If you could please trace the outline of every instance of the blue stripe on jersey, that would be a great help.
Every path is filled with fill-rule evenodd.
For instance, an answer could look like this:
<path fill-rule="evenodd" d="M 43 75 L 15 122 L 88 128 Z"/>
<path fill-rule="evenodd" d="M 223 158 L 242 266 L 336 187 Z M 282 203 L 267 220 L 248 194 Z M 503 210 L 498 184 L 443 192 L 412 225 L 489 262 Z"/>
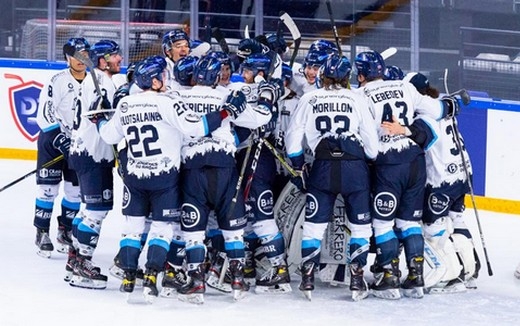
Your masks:
<path fill-rule="evenodd" d="M 422 235 L 422 229 L 419 227 L 413 227 L 406 229 L 401 232 L 401 237 L 399 238 L 403 238 L 403 239 L 413 235 Z"/>
<path fill-rule="evenodd" d="M 429 150 L 428 149 L 435 144 L 439 137 L 437 133 L 435 133 L 435 129 L 431 126 L 431 124 L 426 121 L 423 120 L 424 122 L 429 128 L 431 132 L 433 138 L 432 139 L 425 147 L 425 150 Z"/>
<path fill-rule="evenodd" d="M 148 241 L 148 245 L 149 247 L 154 245 L 157 246 L 164 248 L 167 252 L 168 250 L 169 252 L 170 246 L 169 242 L 159 238 L 153 238 Z"/>
<path fill-rule="evenodd" d="M 294 157 L 301 155 L 305 154 L 304 153 L 303 149 L 298 152 L 294 153 L 289 153 L 287 154 L 289 158 Z"/>
<path fill-rule="evenodd" d="M 244 243 L 241 241 L 234 241 L 230 242 L 225 242 L 225 249 L 226 251 L 239 250 L 244 249 Z"/>
<path fill-rule="evenodd" d="M 305 240 L 302 240 L 302 249 L 313 248 L 320 248 L 321 245 L 321 241 L 317 239 L 309 239 Z"/>
<path fill-rule="evenodd" d="M 375 237 L 375 240 L 376 244 L 381 244 L 391 240 L 397 238 L 393 230 Z"/>
<path fill-rule="evenodd" d="M 60 127 L 59 124 L 55 124 L 51 125 L 46 128 L 41 129 L 43 133 L 44 132 L 45 134 L 45 132 L 49 132 L 59 128 Z"/>
<path fill-rule="evenodd" d="M 69 209 L 72 210 L 79 210 L 80 206 L 80 202 L 73 202 L 66 200 L 68 199 L 63 198 L 61 203 L 64 207 Z"/>
<path fill-rule="evenodd" d="M 218 235 L 222 235 L 222 231 L 219 229 L 209 229 L 207 233 L 207 237 L 213 237 Z"/>
<path fill-rule="evenodd" d="M 52 209 L 53 207 L 54 200 L 52 201 L 44 201 L 40 199 L 36 199 L 36 206 L 40 207 L 44 209 Z"/>
<path fill-rule="evenodd" d="M 126 247 L 130 247 L 135 248 L 139 250 L 141 250 L 141 242 L 138 240 L 126 238 L 123 238 L 120 242 L 120 246 L 121 248 Z"/>
<path fill-rule="evenodd" d="M 369 244 L 369 241 L 365 238 L 351 238 L 350 240 L 350 244 L 356 244 L 360 246 L 361 247 L 365 246 L 365 245 Z"/>

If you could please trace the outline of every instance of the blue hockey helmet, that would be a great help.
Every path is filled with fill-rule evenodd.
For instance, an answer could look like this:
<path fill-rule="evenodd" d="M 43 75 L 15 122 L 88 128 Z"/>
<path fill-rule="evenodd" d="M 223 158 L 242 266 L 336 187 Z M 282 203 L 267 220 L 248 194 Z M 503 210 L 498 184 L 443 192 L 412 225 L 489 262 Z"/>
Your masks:
<path fill-rule="evenodd" d="M 271 59 L 267 55 L 259 53 L 253 53 L 244 59 L 240 66 L 241 73 L 245 69 L 252 71 L 255 76 L 262 70 L 266 75 L 270 69 L 271 63 Z"/>
<path fill-rule="evenodd" d="M 183 86 L 191 86 L 192 81 L 194 73 L 194 69 L 199 59 L 198 57 L 193 56 L 189 56 L 183 57 L 178 60 L 175 65 L 173 71 L 176 81 Z"/>
<path fill-rule="evenodd" d="M 404 74 L 402 70 L 398 66 L 392 65 L 391 66 L 387 66 L 384 72 L 383 80 L 401 80 L 404 78 Z"/>
<path fill-rule="evenodd" d="M 347 57 L 343 56 L 340 57 L 338 54 L 332 54 L 327 60 L 320 68 L 320 76 L 330 78 L 337 80 L 342 80 L 350 78 L 350 75 L 352 68 L 351 64 Z"/>
<path fill-rule="evenodd" d="M 331 41 L 323 39 L 320 39 L 315 41 L 311 44 L 309 48 L 309 52 L 312 51 L 324 51 L 330 54 L 334 53 L 338 54 L 339 52 L 337 47 L 335 43 Z"/>
<path fill-rule="evenodd" d="M 89 43 L 86 39 L 82 37 L 77 37 L 79 38 L 71 38 L 64 44 L 63 49 L 63 53 L 65 57 L 66 60 L 67 58 L 67 50 L 73 48 L 75 52 L 88 51 L 86 52 L 90 51 L 91 47 Z"/>
<path fill-rule="evenodd" d="M 163 35 L 162 42 L 163 51 L 166 55 L 166 51 L 167 51 L 171 50 L 172 46 L 172 44 L 178 41 L 183 40 L 187 41 L 189 46 L 191 46 L 190 41 L 190 39 L 186 32 L 180 29 L 175 29 Z"/>
<path fill-rule="evenodd" d="M 109 60 L 110 55 L 115 54 L 120 54 L 120 48 L 118 44 L 114 41 L 110 40 L 100 40 L 91 47 L 89 53 L 90 59 L 96 67 L 99 63 L 99 59 L 103 57 L 106 61 L 110 61 Z"/>
<path fill-rule="evenodd" d="M 156 63 L 163 67 L 163 69 L 166 69 L 167 67 L 167 63 L 164 57 L 163 57 L 159 55 L 151 55 L 142 60 L 144 62 L 152 63 Z"/>
<path fill-rule="evenodd" d="M 289 83 L 292 81 L 293 75 L 292 69 L 288 64 L 284 63 L 282 63 L 282 78 L 283 80 L 288 82 Z"/>
<path fill-rule="evenodd" d="M 269 48 L 279 54 L 284 54 L 287 49 L 287 44 L 282 34 L 281 36 L 280 36 L 274 33 L 266 35 L 266 37 Z"/>
<path fill-rule="evenodd" d="M 311 66 L 311 67 L 315 66 L 320 67 L 325 63 L 329 56 L 329 53 L 324 50 L 310 50 L 304 59 L 303 67 Z"/>
<path fill-rule="evenodd" d="M 161 61 L 154 58 L 148 57 L 141 61 L 137 66 L 134 74 L 134 78 L 136 83 L 142 90 L 146 90 L 152 88 L 153 79 L 155 78 L 162 82 L 163 82 L 163 72 L 165 69 L 165 65 L 163 65 Z"/>
<path fill-rule="evenodd" d="M 199 85 L 210 86 L 214 86 L 218 84 L 220 77 L 222 64 L 219 59 L 209 56 L 205 56 L 198 61 L 194 68 L 193 75 L 195 82 Z"/>
<path fill-rule="evenodd" d="M 367 52 L 362 52 L 357 55 L 355 60 L 355 64 L 357 71 L 357 75 L 363 75 L 368 80 L 373 80 L 384 76 L 385 67 L 385 63 L 383 58 L 378 52 L 374 51 L 365 51 Z"/>

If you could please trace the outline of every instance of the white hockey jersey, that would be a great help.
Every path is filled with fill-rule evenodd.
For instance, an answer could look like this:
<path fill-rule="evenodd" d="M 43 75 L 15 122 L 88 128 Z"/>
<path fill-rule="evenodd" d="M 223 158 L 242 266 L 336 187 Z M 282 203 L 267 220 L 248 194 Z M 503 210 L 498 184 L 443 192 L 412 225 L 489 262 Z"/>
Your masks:
<path fill-rule="evenodd" d="M 368 159 L 373 159 L 377 156 L 378 141 L 376 127 L 368 109 L 367 102 L 362 96 L 347 89 L 333 90 L 320 89 L 303 95 L 299 102 L 294 115 L 291 119 L 286 136 L 286 145 L 288 156 L 293 157 L 303 154 L 303 145 L 304 137 L 314 155 L 316 148 L 322 139 L 327 138 L 337 139 L 343 144 L 342 149 L 349 154 L 364 153 Z"/>
<path fill-rule="evenodd" d="M 99 95 L 96 90 L 91 74 L 89 74 L 82 83 L 80 99 L 76 111 L 70 151 L 71 156 L 86 157 L 85 164 L 92 163 L 99 163 L 103 161 L 114 162 L 114 154 L 112 146 L 107 144 L 100 137 L 96 126 L 87 118 L 81 115 L 88 111 L 91 105 L 95 102 Z M 102 92 L 105 92 L 108 100 L 112 101 L 115 92 L 121 84 L 122 78 L 118 78 L 118 84 L 111 78 L 101 70 L 95 68 L 95 74 L 99 83 L 99 86 Z"/>
<path fill-rule="evenodd" d="M 184 136 L 200 137 L 208 134 L 207 121 L 189 109 L 176 94 L 164 93 L 159 93 L 152 91 L 146 91 L 124 97 L 120 102 L 113 117 L 107 122 L 99 126 L 99 133 L 104 141 L 109 144 L 118 144 L 124 137 L 128 144 L 128 162 L 126 167 L 129 175 L 135 176 L 139 179 L 145 179 L 180 170 L 181 160 L 181 146 Z"/>
<path fill-rule="evenodd" d="M 81 84 L 71 75 L 69 67 L 54 75 L 43 88 L 39 97 L 39 105 L 37 113 L 37 123 L 41 130 L 45 132 L 58 128 L 69 137 L 71 136 L 76 108 L 76 103 L 78 100 Z"/>
<path fill-rule="evenodd" d="M 472 168 L 470 159 L 465 147 L 463 138 L 459 131 L 458 136 L 461 142 L 461 148 L 457 142 L 457 137 L 455 128 L 451 119 L 443 119 L 436 121 L 428 117 L 420 116 L 418 118 L 424 120 L 431 129 L 435 136 L 433 140 L 425 150 L 426 156 L 427 184 L 435 188 L 439 187 L 443 184 L 453 185 L 457 181 L 465 182 L 467 178 L 463 163 L 462 156 L 463 154 L 468 173 L 472 175 Z M 461 149 L 463 152 L 461 156 Z"/>
<path fill-rule="evenodd" d="M 405 162 L 411 162 L 415 157 L 423 152 L 421 148 L 413 141 L 409 138 L 403 135 L 389 135 L 384 128 L 380 126 L 383 121 L 392 121 L 394 115 L 401 125 L 408 126 L 412 123 L 415 115 L 420 114 L 430 117 L 435 120 L 441 119 L 445 113 L 443 105 L 441 101 L 419 93 L 411 83 L 400 81 L 390 81 L 376 80 L 367 83 L 356 91 L 364 95 L 368 101 L 371 113 L 378 127 L 379 143 L 379 154 L 376 162 L 383 164 L 393 164 Z"/>
<path fill-rule="evenodd" d="M 210 136 L 197 138 L 185 137 L 182 152 L 183 162 L 197 158 L 200 160 L 206 160 L 201 157 L 208 153 L 221 152 L 221 154 L 234 156 L 236 149 L 236 140 L 232 130 L 231 124 L 242 127 L 252 129 L 256 128 L 268 122 L 271 118 L 271 113 L 263 109 L 247 105 L 245 110 L 235 119 L 229 117 L 225 119 L 220 127 L 211 132 Z M 201 116 L 211 112 L 220 111 L 222 106 L 226 101 L 230 93 L 229 89 L 219 86 L 215 88 L 197 85 L 190 89 L 180 90 L 178 92 L 187 106 L 197 114 Z M 197 167 L 208 163 L 206 162 L 200 162 Z M 219 161 L 211 163 L 218 165 Z"/>

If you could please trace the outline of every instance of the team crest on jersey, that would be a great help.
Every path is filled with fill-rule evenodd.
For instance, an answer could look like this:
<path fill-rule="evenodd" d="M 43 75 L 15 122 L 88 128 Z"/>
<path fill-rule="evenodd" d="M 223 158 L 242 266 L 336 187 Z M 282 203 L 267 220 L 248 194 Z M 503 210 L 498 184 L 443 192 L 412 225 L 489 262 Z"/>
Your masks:
<path fill-rule="evenodd" d="M 126 186 L 123 187 L 123 192 L 122 207 L 123 209 L 127 208 L 130 203 L 131 199 L 131 195 Z"/>
<path fill-rule="evenodd" d="M 306 219 L 310 219 L 310 218 L 314 217 L 318 210 L 319 205 L 318 201 L 314 195 L 308 193 L 306 199 L 306 205 L 305 209 L 306 211 L 305 216 L 306 214 Z"/>
<path fill-rule="evenodd" d="M 26 139 L 32 142 L 36 140 L 40 129 L 36 121 L 39 96 L 42 89 L 43 85 L 35 81 L 25 82 L 19 75 L 4 74 L 5 79 L 14 79 L 20 82 L 19 84 L 9 88 L 9 95 L 10 109 L 16 125 L 18 129 Z"/>
<path fill-rule="evenodd" d="M 121 107 L 120 105 L 120 109 L 122 113 L 126 113 L 128 110 L 128 103 L 126 102 L 122 102 Z"/>
<path fill-rule="evenodd" d="M 446 170 L 451 174 L 453 174 L 457 173 L 458 169 L 457 165 L 458 164 L 452 163 L 448 165 Z"/>
<path fill-rule="evenodd" d="M 378 214 L 383 217 L 387 217 L 392 215 L 395 212 L 397 204 L 397 200 L 393 193 L 387 192 L 380 192 L 375 196 L 374 201 L 374 208 L 377 213 Z"/>
<path fill-rule="evenodd" d="M 447 195 L 440 193 L 431 193 L 428 198 L 428 206 L 431 212 L 432 212 L 437 215 L 441 215 L 442 214 L 448 209 L 449 205 L 450 199 Z"/>
<path fill-rule="evenodd" d="M 185 203 L 182 207 L 181 221 L 182 225 L 186 228 L 192 228 L 198 225 L 200 220 L 200 212 L 198 208 L 191 204 Z"/>

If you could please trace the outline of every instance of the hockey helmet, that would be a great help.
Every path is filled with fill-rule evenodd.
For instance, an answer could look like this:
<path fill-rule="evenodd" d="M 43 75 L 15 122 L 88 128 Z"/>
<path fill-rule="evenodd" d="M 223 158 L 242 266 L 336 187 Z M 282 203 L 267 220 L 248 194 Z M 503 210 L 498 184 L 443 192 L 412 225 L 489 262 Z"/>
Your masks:
<path fill-rule="evenodd" d="M 355 65 L 357 70 L 357 74 L 365 76 L 365 78 L 369 80 L 373 80 L 377 78 L 382 78 L 384 75 L 385 67 L 385 63 L 383 58 L 378 52 L 374 51 L 365 51 L 367 52 L 362 52 L 357 55 L 355 61 Z"/>
<path fill-rule="evenodd" d="M 402 70 L 398 66 L 392 65 L 391 66 L 387 66 L 384 72 L 383 80 L 401 80 L 404 78 L 404 74 Z"/>
<path fill-rule="evenodd" d="M 110 61 L 109 60 L 110 55 L 115 54 L 120 54 L 120 48 L 118 44 L 114 41 L 110 40 L 100 40 L 91 47 L 89 53 L 90 59 L 96 67 L 99 63 L 99 59 L 103 57 L 106 61 Z"/>
<path fill-rule="evenodd" d="M 351 64 L 347 57 L 343 56 L 340 57 L 338 54 L 332 54 L 327 60 L 320 68 L 320 76 L 337 80 L 342 80 L 350 78 L 350 75 L 352 68 Z"/>
<path fill-rule="evenodd" d="M 211 56 L 205 56 L 198 61 L 194 68 L 193 77 L 198 85 L 210 86 L 214 86 L 218 84 L 220 77 L 222 64 L 219 59 Z"/>
<path fill-rule="evenodd" d="M 270 68 L 271 64 L 271 59 L 267 55 L 259 53 L 253 53 L 244 59 L 240 66 L 240 70 L 241 72 L 245 69 L 253 71 L 254 76 L 258 75 L 259 72 L 262 71 L 267 74 Z"/>
<path fill-rule="evenodd" d="M 135 81 L 136 83 L 141 89 L 146 90 L 151 88 L 153 83 L 153 79 L 155 78 L 163 82 L 163 78 L 162 74 L 165 69 L 165 67 L 160 60 L 156 60 L 156 58 L 151 58 L 146 58 L 137 65 L 134 75 Z M 160 57 L 161 58 L 164 60 L 164 58 Z"/>
<path fill-rule="evenodd" d="M 70 49 L 74 48 L 75 53 L 76 52 L 87 51 L 87 53 L 90 49 L 90 45 L 88 41 L 84 38 L 82 37 L 78 37 L 80 38 L 71 38 L 64 44 L 63 49 L 63 53 L 66 61 L 67 57 L 68 52 L 70 55 Z"/>
<path fill-rule="evenodd" d="M 192 55 L 180 58 L 175 65 L 173 71 L 176 81 L 183 86 L 191 86 L 191 84 L 194 72 L 194 69 L 199 59 Z"/>

